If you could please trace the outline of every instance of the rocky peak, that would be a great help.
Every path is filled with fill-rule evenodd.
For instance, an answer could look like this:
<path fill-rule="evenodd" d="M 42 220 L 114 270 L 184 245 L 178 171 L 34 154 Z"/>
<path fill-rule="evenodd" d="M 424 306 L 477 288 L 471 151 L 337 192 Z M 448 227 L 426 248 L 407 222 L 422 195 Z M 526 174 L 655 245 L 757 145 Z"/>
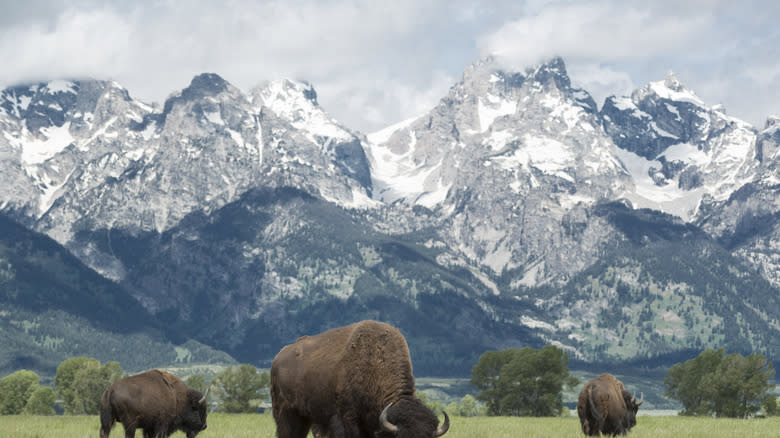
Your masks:
<path fill-rule="evenodd" d="M 771 128 L 775 128 L 780 127 L 780 116 L 769 116 L 766 121 L 765 123 L 764 130 L 767 130 Z"/>
<path fill-rule="evenodd" d="M 549 61 L 538 66 L 528 75 L 529 79 L 545 84 L 550 84 L 563 91 L 571 88 L 571 83 L 563 59 L 559 57 L 554 57 Z"/>
<path fill-rule="evenodd" d="M 648 98 L 655 101 L 661 99 L 677 103 L 686 103 L 701 107 L 705 107 L 704 102 L 690 89 L 683 85 L 673 72 L 669 71 L 662 80 L 651 82 L 644 87 L 634 92 L 632 95 L 633 100 L 637 101 L 641 101 Z"/>
<path fill-rule="evenodd" d="M 334 142 L 355 141 L 356 137 L 321 108 L 317 102 L 317 94 L 311 83 L 284 79 L 270 82 L 264 86 L 254 89 L 251 93 L 251 99 L 256 111 L 260 112 L 266 110 L 305 133 L 309 140 L 317 144 L 324 145 Z"/>
<path fill-rule="evenodd" d="M 269 82 L 264 86 L 255 89 L 252 93 L 253 100 L 256 104 L 264 106 L 270 109 L 281 116 L 291 116 L 295 109 L 306 108 L 310 110 L 314 107 L 318 107 L 317 94 L 314 88 L 310 83 L 303 81 L 297 81 L 289 79 L 282 79 Z"/>
<path fill-rule="evenodd" d="M 223 78 L 216 74 L 212 73 L 202 73 L 202 74 L 195 76 L 188 87 L 181 91 L 181 96 L 186 99 L 200 99 L 204 97 L 217 95 L 227 90 L 230 85 Z"/>
<path fill-rule="evenodd" d="M 774 116 L 770 116 L 767 120 L 764 128 L 758 135 L 756 141 L 756 159 L 766 167 L 769 163 L 776 162 L 780 157 L 780 117 Z"/>
<path fill-rule="evenodd" d="M 27 130 L 34 135 L 38 136 L 41 130 L 50 127 L 61 127 L 66 121 L 66 113 L 73 107 L 76 102 L 80 87 L 80 83 L 76 81 L 57 80 L 42 83 L 16 86 L 3 91 L 0 104 L 7 114 L 14 116 L 20 120 L 24 120 Z"/>

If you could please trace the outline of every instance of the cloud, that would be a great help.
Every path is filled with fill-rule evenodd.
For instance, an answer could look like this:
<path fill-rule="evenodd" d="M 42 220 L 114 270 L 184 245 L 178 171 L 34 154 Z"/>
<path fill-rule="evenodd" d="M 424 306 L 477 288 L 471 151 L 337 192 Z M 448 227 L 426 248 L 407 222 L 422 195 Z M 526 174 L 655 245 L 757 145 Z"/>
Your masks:
<path fill-rule="evenodd" d="M 723 103 L 735 115 L 755 124 L 760 124 L 766 115 L 780 110 L 780 90 L 777 86 L 776 62 L 780 43 L 780 32 L 777 27 L 778 6 L 749 0 L 738 3 L 719 1 L 663 1 L 641 3 L 612 0 L 600 0 L 588 2 L 542 2 L 527 10 L 525 15 L 508 20 L 496 29 L 485 32 L 476 39 L 481 54 L 496 54 L 505 67 L 519 71 L 555 56 L 563 56 L 573 81 L 591 92 L 600 104 L 608 94 L 630 94 L 630 88 L 641 87 L 650 81 L 660 79 L 668 71 L 674 71 L 683 82 L 710 104 Z"/>
<path fill-rule="evenodd" d="M 613 1 L 601 1 L 589 3 L 579 2 L 549 5 L 541 9 L 538 13 L 507 22 L 497 30 L 479 38 L 478 44 L 483 54 L 495 54 L 514 68 L 520 68 L 537 63 L 551 56 L 561 56 L 565 59 L 606 62 L 645 58 L 688 50 L 693 46 L 701 46 L 711 44 L 703 35 L 712 26 L 712 17 L 705 15 L 660 15 L 649 6 Z"/>
<path fill-rule="evenodd" d="M 187 86 L 193 76 L 203 72 L 215 72 L 245 91 L 265 81 L 282 78 L 305 79 L 314 85 L 324 108 L 352 128 L 368 132 L 418 114 L 434 106 L 459 77 L 464 68 L 483 54 L 498 52 L 508 67 L 520 71 L 554 55 L 563 56 L 574 81 L 598 98 L 655 80 L 671 69 L 706 101 L 721 102 L 736 110 L 758 103 L 752 112 L 780 110 L 777 81 L 776 65 L 778 41 L 776 5 L 702 1 L 620 2 L 616 0 L 578 1 L 498 1 L 477 3 L 464 0 L 396 0 L 392 3 L 363 0 L 207 1 L 140 0 L 136 2 L 105 0 L 76 0 L 67 3 L 51 0 L 29 0 L 5 5 L 0 22 L 0 86 L 54 78 L 90 77 L 117 80 L 137 99 L 160 102 L 169 94 Z M 757 94 L 739 96 L 739 89 Z"/>
<path fill-rule="evenodd" d="M 230 0 L 218 3 L 207 1 L 183 2 L 107 3 L 81 2 L 72 8 L 52 8 L 52 15 L 39 16 L 26 9 L 15 11 L 18 21 L 0 28 L 0 51 L 10 67 L 0 70 L 0 85 L 64 77 L 89 77 L 114 79 L 124 85 L 132 95 L 143 100 L 160 102 L 169 94 L 186 86 L 194 75 L 213 71 L 240 88 L 247 90 L 265 81 L 285 77 L 308 80 L 315 86 L 328 110 L 362 130 L 377 129 L 405 117 L 405 111 L 419 111 L 426 104 L 433 106 L 432 93 L 445 92 L 452 83 L 443 86 L 442 79 L 453 79 L 438 63 L 451 58 L 464 65 L 474 53 L 452 57 L 442 45 L 446 39 L 459 44 L 447 28 L 470 19 L 467 15 L 452 22 L 440 14 L 442 4 L 403 0 L 381 4 L 371 1 L 323 1 L 305 0 L 259 2 L 244 0 Z"/>

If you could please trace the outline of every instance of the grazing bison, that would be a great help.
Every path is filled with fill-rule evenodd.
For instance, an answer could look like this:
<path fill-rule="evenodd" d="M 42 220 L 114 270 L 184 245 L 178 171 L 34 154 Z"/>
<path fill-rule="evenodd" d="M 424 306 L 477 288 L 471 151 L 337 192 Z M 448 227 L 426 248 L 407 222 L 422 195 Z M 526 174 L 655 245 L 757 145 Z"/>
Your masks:
<path fill-rule="evenodd" d="M 449 428 L 449 417 L 444 413 L 444 423 L 439 427 L 436 415 L 416 397 L 410 356 L 406 340 L 398 330 L 386 324 L 374 321 L 363 321 L 312 336 L 305 336 L 282 349 L 273 361 L 270 376 L 272 405 L 278 438 L 304 438 L 311 427 L 321 436 L 332 438 L 431 438 L 443 436 Z"/>
<path fill-rule="evenodd" d="M 122 423 L 125 430 L 125 438 L 134 438 L 137 427 L 144 431 L 144 438 L 160 438 L 167 437 L 178 430 L 183 430 L 188 438 L 193 438 L 202 430 L 206 429 L 206 420 L 207 412 L 206 397 L 198 391 L 187 388 L 183 381 L 171 373 L 159 370 L 152 370 L 127 377 L 116 382 L 104 391 L 100 403 L 101 438 L 108 438 L 115 421 Z"/>
<path fill-rule="evenodd" d="M 625 389 L 623 384 L 611 374 L 605 373 L 590 381 L 585 384 L 579 395 L 577 409 L 583 433 L 588 436 L 598 436 L 602 433 L 606 435 L 625 435 L 636 423 L 637 410 L 643 401 L 643 396 L 639 401 Z"/>

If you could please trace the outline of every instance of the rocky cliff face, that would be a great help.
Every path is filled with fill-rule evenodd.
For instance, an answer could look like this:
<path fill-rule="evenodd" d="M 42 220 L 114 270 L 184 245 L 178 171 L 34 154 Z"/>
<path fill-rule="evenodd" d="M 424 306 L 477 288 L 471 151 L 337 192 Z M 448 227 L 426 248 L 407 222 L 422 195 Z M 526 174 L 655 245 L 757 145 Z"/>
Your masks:
<path fill-rule="evenodd" d="M 134 100 L 117 84 L 94 81 L 43 84 L 4 91 L 3 133 L 4 177 L 13 191 L 3 199 L 5 210 L 25 212 L 20 215 L 33 227 L 53 237 L 107 277 L 121 280 L 124 269 L 110 253 L 95 253 L 94 245 L 75 237 L 79 231 L 117 228 L 134 232 L 165 231 L 194 211 L 209 213 L 234 200 L 254 186 L 300 186 L 339 205 L 354 206 L 369 203 L 370 183 L 367 177 L 368 166 L 356 136 L 335 124 L 318 106 L 311 87 L 284 80 L 247 96 L 215 74 L 205 74 L 195 77 L 189 87 L 169 97 L 161 111 Z M 307 131 L 294 127 L 302 120 L 317 120 L 317 126 Z"/>
<path fill-rule="evenodd" d="M 60 81 L 7 89 L 0 96 L 0 210 L 29 227 L 50 235 L 98 273 L 120 283 L 150 312 L 203 342 L 259 363 L 272 357 L 280 345 L 301 334 L 363 318 L 385 319 L 404 328 L 429 371 L 446 356 L 450 367 L 465 367 L 484 348 L 557 343 L 581 360 L 632 359 L 727 343 L 775 354 L 780 348 L 769 342 L 780 334 L 777 182 L 778 122 L 772 117 L 761 132 L 700 100 L 671 74 L 624 97 L 609 97 L 600 110 L 587 91 L 572 87 L 563 60 L 557 58 L 522 72 L 506 71 L 488 57 L 466 68 L 462 77 L 429 113 L 364 137 L 337 123 L 319 106 L 311 84 L 280 79 L 244 94 L 215 74 L 202 74 L 158 108 L 136 101 L 116 82 Z"/>
<path fill-rule="evenodd" d="M 611 234 L 611 227 L 588 214 L 593 205 L 615 198 L 632 187 L 630 176 L 619 160 L 616 146 L 603 133 L 593 100 L 586 92 L 571 87 L 562 60 L 556 59 L 524 74 L 501 71 L 489 58 L 468 67 L 462 79 L 431 112 L 394 131 L 368 136 L 376 189 L 382 200 L 423 206 L 436 212 L 444 223 L 439 238 L 458 255 L 453 262 L 475 265 L 491 275 L 513 272 L 512 289 L 554 281 L 559 283 L 593 262 L 602 242 Z"/>

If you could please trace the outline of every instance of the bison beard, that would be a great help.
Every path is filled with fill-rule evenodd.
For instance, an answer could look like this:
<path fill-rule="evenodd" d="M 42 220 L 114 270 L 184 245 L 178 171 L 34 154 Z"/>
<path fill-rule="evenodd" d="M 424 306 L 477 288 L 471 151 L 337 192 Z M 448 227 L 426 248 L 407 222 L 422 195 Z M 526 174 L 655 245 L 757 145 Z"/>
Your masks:
<path fill-rule="evenodd" d="M 633 395 L 626 391 L 623 384 L 611 374 L 605 373 L 586 383 L 579 394 L 577 409 L 583 433 L 588 436 L 598 436 L 602 433 L 606 435 L 625 435 L 636 423 L 636 416 L 639 406 L 643 403 L 643 398 L 638 401 Z"/>
<path fill-rule="evenodd" d="M 101 438 L 107 438 L 116 420 L 124 425 L 126 438 L 134 437 L 137 427 L 144 431 L 144 438 L 164 438 L 179 430 L 183 430 L 188 438 L 192 438 L 206 428 L 206 418 L 207 414 L 206 397 L 198 391 L 189 388 L 177 377 L 167 372 L 158 370 L 151 370 L 118 381 L 105 390 L 100 402 Z"/>
<path fill-rule="evenodd" d="M 445 413 L 445 422 L 440 428 L 435 414 L 415 397 L 414 381 L 408 347 L 402 334 L 396 329 L 386 324 L 373 321 L 364 321 L 311 336 L 304 336 L 294 343 L 283 348 L 273 361 L 271 371 L 271 393 L 273 412 L 279 438 L 304 438 L 311 428 L 319 435 L 331 438 L 433 438 L 443 435 L 449 427 L 449 420 Z"/>

